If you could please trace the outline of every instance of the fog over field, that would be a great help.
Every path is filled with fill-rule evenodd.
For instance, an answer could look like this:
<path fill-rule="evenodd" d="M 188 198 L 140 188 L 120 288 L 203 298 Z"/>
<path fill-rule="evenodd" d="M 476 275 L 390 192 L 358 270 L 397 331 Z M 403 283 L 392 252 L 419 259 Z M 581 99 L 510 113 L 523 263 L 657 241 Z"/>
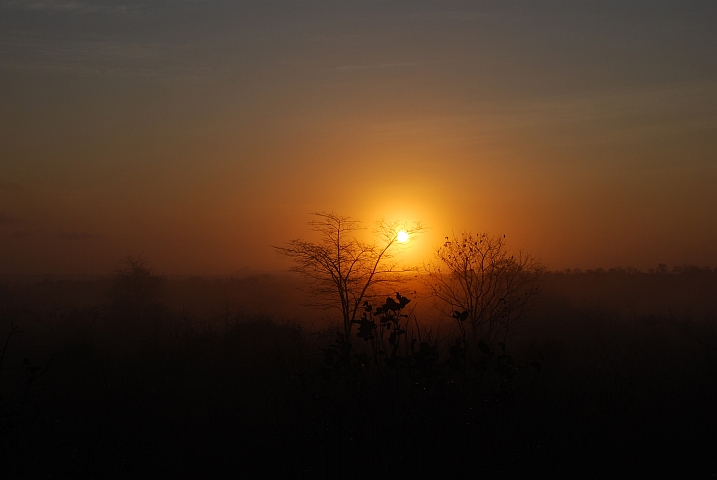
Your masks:
<path fill-rule="evenodd" d="M 505 1 L 143 0 L 0 0 L 0 478 L 697 478 L 717 477 L 717 113 L 717 2 L 693 0 Z"/>
<path fill-rule="evenodd" d="M 384 332 L 382 351 L 366 332 L 367 321 L 359 320 L 347 344 L 338 313 L 308 308 L 305 281 L 294 275 L 250 274 L 244 277 L 134 277 L 135 288 L 118 274 L 89 279 L 4 277 L 0 285 L 0 327 L 2 331 L 2 467 L 4 476 L 67 476 L 118 477 L 171 473 L 179 477 L 247 475 L 267 477 L 279 474 L 346 477 L 447 474 L 467 478 L 509 478 L 530 472 L 611 477 L 621 471 L 635 476 L 685 473 L 698 478 L 712 476 L 717 419 L 713 407 L 717 392 L 717 272 L 698 267 L 660 268 L 650 273 L 621 269 L 543 273 L 533 305 L 499 345 L 460 336 L 459 319 L 440 314 L 434 297 L 404 284 L 403 295 L 372 299 L 376 307 L 392 298 L 407 299 L 406 317 L 392 317 L 390 309 L 373 319 L 373 332 Z M 403 332 L 395 344 L 388 338 L 391 331 Z"/>

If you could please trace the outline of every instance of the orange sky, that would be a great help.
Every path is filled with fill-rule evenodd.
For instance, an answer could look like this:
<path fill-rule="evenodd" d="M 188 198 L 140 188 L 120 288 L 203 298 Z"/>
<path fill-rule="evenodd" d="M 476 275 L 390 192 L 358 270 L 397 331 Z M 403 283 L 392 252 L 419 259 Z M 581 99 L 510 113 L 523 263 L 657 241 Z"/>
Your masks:
<path fill-rule="evenodd" d="M 415 245 L 415 259 L 426 258 L 445 235 L 465 229 L 506 235 L 510 245 L 532 251 L 550 269 L 693 264 L 717 266 L 717 28 L 717 7 L 711 2 L 601 2 L 592 6 L 568 2 L 376 2 L 158 2 L 16 1 L 0 3 L 0 273 L 108 273 L 122 256 L 141 251 L 159 271 L 170 273 L 229 273 L 244 266 L 275 271 L 288 265 L 270 246 L 308 235 L 309 211 L 331 211 L 363 220 L 369 226 L 379 218 L 421 221 L 432 228 Z"/>

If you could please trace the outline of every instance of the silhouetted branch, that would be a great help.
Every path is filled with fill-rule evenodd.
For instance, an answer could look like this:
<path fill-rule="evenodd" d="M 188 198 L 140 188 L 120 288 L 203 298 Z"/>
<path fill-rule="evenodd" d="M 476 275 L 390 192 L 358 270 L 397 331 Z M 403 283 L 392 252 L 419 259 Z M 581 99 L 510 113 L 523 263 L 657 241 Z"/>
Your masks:
<path fill-rule="evenodd" d="M 464 322 L 468 323 L 473 341 L 483 340 L 491 344 L 500 336 L 504 341 L 511 327 L 516 323 L 531 304 L 538 290 L 538 278 L 543 266 L 533 257 L 521 251 L 513 255 L 508 252 L 504 237 L 483 234 L 475 236 L 469 232 L 463 232 L 460 237 L 449 238 L 435 251 L 435 261 L 425 266 L 427 275 L 425 283 L 442 303 L 443 312 L 456 319 L 465 336 Z"/>
<path fill-rule="evenodd" d="M 317 219 L 308 222 L 312 229 L 322 235 L 317 243 L 297 239 L 289 241 L 285 246 L 275 246 L 277 252 L 292 259 L 295 265 L 289 270 L 299 273 L 309 281 L 309 292 L 324 301 L 314 305 L 340 310 L 343 319 L 345 338 L 349 340 L 352 323 L 355 319 L 364 299 L 376 295 L 374 291 L 378 286 L 387 287 L 401 281 L 400 275 L 411 270 L 392 261 L 398 242 L 398 234 L 401 229 L 411 236 L 415 236 L 425 229 L 419 222 L 408 228 L 396 222 L 379 221 L 373 233 L 381 240 L 372 243 L 362 242 L 354 237 L 353 233 L 364 228 L 359 221 L 332 213 L 312 213 Z"/>

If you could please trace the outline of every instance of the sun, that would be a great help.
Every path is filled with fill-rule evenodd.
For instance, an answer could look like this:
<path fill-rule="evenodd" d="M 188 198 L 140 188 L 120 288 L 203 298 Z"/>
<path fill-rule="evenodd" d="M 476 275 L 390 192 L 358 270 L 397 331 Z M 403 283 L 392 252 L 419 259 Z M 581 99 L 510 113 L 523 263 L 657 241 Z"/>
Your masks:
<path fill-rule="evenodd" d="M 403 243 L 405 243 L 409 241 L 409 235 L 406 231 L 406 230 L 401 229 L 397 234 L 397 238 L 398 242 Z"/>

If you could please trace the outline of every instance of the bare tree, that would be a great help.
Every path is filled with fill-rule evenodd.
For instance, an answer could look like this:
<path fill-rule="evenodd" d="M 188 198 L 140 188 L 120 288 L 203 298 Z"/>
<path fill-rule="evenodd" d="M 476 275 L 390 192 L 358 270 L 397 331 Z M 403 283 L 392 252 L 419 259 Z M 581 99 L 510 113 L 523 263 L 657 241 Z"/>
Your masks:
<path fill-rule="evenodd" d="M 533 256 L 520 250 L 513 254 L 508 251 L 504 236 L 492 236 L 485 233 L 478 235 L 463 231 L 460 237 L 446 238 L 445 244 L 435 250 L 434 261 L 425 267 L 426 273 L 424 280 L 439 301 L 440 306 L 447 315 L 455 318 L 466 341 L 466 328 L 473 342 L 484 341 L 490 345 L 499 340 L 504 342 L 510 330 L 519 320 L 531 304 L 539 290 L 538 279 L 543 267 Z"/>
<path fill-rule="evenodd" d="M 399 244 L 399 234 L 402 230 L 410 238 L 425 230 L 419 222 L 411 228 L 396 222 L 379 221 L 374 232 L 377 239 L 370 243 L 359 240 L 354 236 L 357 231 L 365 228 L 360 221 L 331 213 L 312 213 L 317 219 L 308 222 L 312 229 L 321 235 L 317 243 L 298 239 L 292 240 L 284 246 L 274 246 L 279 253 L 292 259 L 295 265 L 291 269 L 306 278 L 309 283 L 309 291 L 318 301 L 314 306 L 339 309 L 342 316 L 345 340 L 349 342 L 352 325 L 367 298 L 390 292 L 402 278 L 402 274 L 414 269 L 401 266 L 395 259 Z"/>

